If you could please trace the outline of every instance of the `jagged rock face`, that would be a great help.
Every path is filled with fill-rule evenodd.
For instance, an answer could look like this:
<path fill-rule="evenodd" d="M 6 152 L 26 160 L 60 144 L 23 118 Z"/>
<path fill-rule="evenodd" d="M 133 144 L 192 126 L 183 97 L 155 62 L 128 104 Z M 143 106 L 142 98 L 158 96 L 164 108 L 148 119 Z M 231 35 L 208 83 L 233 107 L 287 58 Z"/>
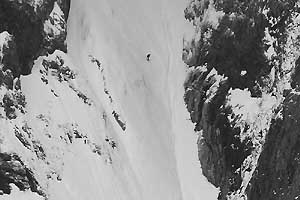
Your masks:
<path fill-rule="evenodd" d="M 0 58 L 3 65 L 2 71 L 4 72 L 7 70 L 13 74 L 20 74 L 20 66 L 19 59 L 17 51 L 17 47 L 13 37 L 14 36 L 10 35 L 7 31 L 3 31 L 5 32 L 0 33 L 0 37 L 2 41 L 4 41 L 2 46 L 1 49 L 1 56 Z M 10 86 L 13 84 L 7 84 Z"/>
<path fill-rule="evenodd" d="M 63 11 L 65 20 L 67 21 L 69 15 L 70 7 L 71 0 L 57 0 L 57 2 L 62 10 Z"/>
<path fill-rule="evenodd" d="M 26 99 L 21 89 L 20 75 L 26 75 L 30 73 L 34 62 L 38 56 L 52 53 L 56 49 L 66 51 L 65 38 L 66 40 L 66 19 L 68 15 L 70 1 L 66 1 L 44 0 L 40 1 L 30 0 L 4 0 L 0 2 L 0 100 L 0 117 L 2 132 L 7 127 L 12 125 L 8 130 L 12 132 L 20 143 L 25 149 L 33 152 L 37 159 L 45 160 L 46 155 L 43 146 L 34 137 L 31 133 L 31 129 L 26 122 L 20 127 L 16 121 L 23 119 L 27 112 L 26 107 Z M 44 193 L 45 185 L 40 186 L 40 180 L 36 177 L 36 172 L 24 157 L 13 151 L 6 151 L 3 142 L 3 134 L 0 140 L 0 195 L 10 194 L 12 189 L 12 183 L 22 191 L 30 190 L 43 198 L 47 198 L 47 194 Z M 59 62 L 45 60 L 44 66 L 62 70 L 58 73 L 62 79 L 73 76 L 70 69 L 62 67 L 63 63 Z M 7 131 L 4 138 L 9 137 Z"/>
<path fill-rule="evenodd" d="M 255 171 L 255 174 L 251 180 L 251 184 L 247 189 L 247 194 L 251 200 L 259 199 L 298 199 L 300 195 L 299 185 L 300 187 L 299 179 L 300 161 L 299 163 L 300 153 L 299 144 L 300 140 L 299 129 L 299 101 L 300 103 L 299 94 L 299 59 L 297 59 L 294 72 L 292 76 L 291 84 L 293 89 L 285 90 L 285 98 L 281 105 L 278 108 L 280 115 L 278 118 L 273 120 L 262 152 L 258 161 L 258 165 Z"/>
<path fill-rule="evenodd" d="M 49 18 L 49 15 L 53 8 L 55 0 L 45 0 L 37 2 L 33 0 L 24 0 L 20 1 L 12 0 L 2 0 L 0 6 L 0 32 L 6 31 L 11 34 L 15 43 L 16 47 L 17 54 L 14 59 L 16 60 L 18 66 L 11 66 L 14 68 L 12 70 L 15 77 L 21 74 L 29 74 L 33 65 L 33 61 L 41 54 L 48 53 L 45 50 L 45 46 L 51 46 L 51 44 L 45 44 L 44 21 Z M 61 0 L 61 3 L 64 7 L 65 12 L 68 12 L 67 6 L 70 5 Z"/>
<path fill-rule="evenodd" d="M 210 1 L 192 0 L 185 11 L 185 18 L 192 22 L 195 28 L 195 38 L 191 41 L 185 41 L 184 53 L 183 57 L 189 68 L 189 74 L 184 85 L 186 92 L 184 98 L 193 123 L 195 123 L 195 131 L 201 133 L 198 141 L 199 157 L 202 167 L 203 173 L 211 183 L 220 188 L 219 200 L 228 199 L 295 199 L 299 195 L 298 152 L 298 111 L 297 107 L 299 99 L 296 91 L 299 86 L 299 71 L 298 67 L 299 47 L 297 40 L 299 36 L 298 26 L 299 6 L 296 1 L 240 1 L 218 0 Z"/>
<path fill-rule="evenodd" d="M 0 194 L 10 194 L 11 187 L 8 185 L 12 183 L 16 185 L 20 190 L 24 191 L 29 189 L 33 192 L 37 192 L 40 195 L 44 196 L 44 195 L 40 188 L 37 181 L 34 177 L 32 173 L 24 164 L 21 160 L 18 155 L 4 153 L 0 153 Z"/>
<path fill-rule="evenodd" d="M 253 177 L 247 190 L 247 194 L 250 200 L 276 199 L 297 199 L 300 195 L 299 183 L 300 169 L 300 139 L 299 130 L 300 126 L 299 122 L 300 114 L 299 105 L 300 99 L 299 94 L 291 92 L 293 93 L 288 94 L 282 105 L 281 112 L 282 115 L 280 119 L 273 120 L 262 152 L 258 161 L 258 165 L 255 171 L 255 175 Z"/>
<path fill-rule="evenodd" d="M 246 3 L 242 1 L 210 1 L 196 1 L 191 2 L 185 12 L 187 20 L 193 20 L 197 27 L 197 39 L 192 41 L 188 48 L 194 51 L 192 58 L 185 61 L 191 66 L 198 66 L 206 64 L 210 68 L 216 68 L 219 73 L 225 75 L 230 83 L 231 87 L 243 89 L 247 88 L 251 91 L 253 96 L 259 96 L 262 92 L 260 88 L 265 86 L 264 82 L 265 77 L 273 66 L 276 61 L 281 62 L 279 57 L 275 56 L 269 60 L 264 51 L 270 47 L 270 44 L 265 43 L 265 30 L 268 29 L 270 35 L 277 39 L 277 43 L 271 45 L 279 55 L 282 53 L 282 47 L 286 40 L 286 29 L 292 16 L 291 13 L 296 10 L 295 1 L 284 2 L 278 1 L 250 1 Z M 241 76 L 243 70 L 245 74 Z"/>

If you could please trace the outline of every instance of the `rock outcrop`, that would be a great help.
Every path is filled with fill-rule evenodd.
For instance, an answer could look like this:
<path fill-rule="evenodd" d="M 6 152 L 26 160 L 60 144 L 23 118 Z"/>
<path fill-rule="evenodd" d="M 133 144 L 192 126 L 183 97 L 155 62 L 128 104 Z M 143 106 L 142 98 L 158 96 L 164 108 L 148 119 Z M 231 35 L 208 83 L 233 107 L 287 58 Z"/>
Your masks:
<path fill-rule="evenodd" d="M 15 48 L 10 48 L 10 51 L 16 51 L 14 57 L 15 62 L 18 67 L 14 66 L 13 72 L 15 77 L 19 76 L 21 74 L 29 74 L 31 70 L 34 61 L 39 55 L 47 53 L 44 48 L 53 45 L 45 42 L 48 40 L 45 38 L 44 25 L 45 20 L 51 20 L 55 21 L 56 19 L 49 14 L 53 11 L 55 0 L 45 0 L 41 1 L 27 0 L 18 1 L 10 0 L 3 0 L 0 5 L 0 32 L 7 31 L 13 38 L 15 44 Z M 63 1 L 59 3 L 64 6 L 65 13 L 69 11 L 67 7 L 70 4 Z M 60 20 L 62 24 L 65 23 L 64 20 Z M 64 29 L 62 34 L 66 34 Z"/>
<path fill-rule="evenodd" d="M 199 157 L 202 167 L 203 173 L 211 183 L 220 188 L 219 200 L 232 199 L 238 200 L 242 199 L 257 200 L 270 199 L 274 200 L 279 199 L 291 200 L 299 198 L 299 165 L 298 158 L 300 154 L 298 146 L 299 134 L 298 128 L 299 124 L 299 97 L 298 93 L 299 49 L 298 38 L 300 34 L 299 29 L 299 3 L 295 1 L 246 1 L 192 0 L 185 11 L 185 17 L 195 26 L 195 38 L 191 41 L 185 41 L 184 53 L 183 57 L 188 67 L 189 74 L 185 83 L 185 94 L 184 98 L 192 121 L 195 125 L 195 131 L 201 133 L 198 142 Z"/>
<path fill-rule="evenodd" d="M 33 152 L 39 160 L 45 160 L 46 156 L 42 145 L 32 136 L 30 128 L 26 125 L 18 127 L 16 120 L 22 120 L 26 113 L 26 99 L 21 89 L 20 76 L 30 74 L 35 61 L 39 56 L 51 54 L 56 50 L 66 51 L 65 38 L 66 40 L 66 21 L 69 11 L 70 1 L 40 0 L 42 1 L 28 0 L 2 0 L 0 3 L 0 97 L 0 117 L 1 123 L 0 156 L 0 195 L 10 194 L 12 189 L 12 185 L 18 187 L 20 191 L 25 191 L 29 190 L 43 198 L 47 198 L 47 194 L 43 191 L 45 185 L 41 186 L 38 179 L 30 163 L 16 152 L 7 151 L 4 146 L 1 133 L 6 131 L 5 127 L 10 127 L 9 130 L 13 132 L 16 138 L 23 146 L 26 149 Z M 10 135 L 6 132 L 6 139 Z"/>
<path fill-rule="evenodd" d="M 0 153 L 0 188 L 1 194 L 10 194 L 11 190 L 11 188 L 9 184 L 14 184 L 22 191 L 28 190 L 29 189 L 33 192 L 35 192 L 42 196 L 44 196 L 45 195 L 41 189 L 31 170 L 26 167 L 18 155 L 14 154 Z"/>

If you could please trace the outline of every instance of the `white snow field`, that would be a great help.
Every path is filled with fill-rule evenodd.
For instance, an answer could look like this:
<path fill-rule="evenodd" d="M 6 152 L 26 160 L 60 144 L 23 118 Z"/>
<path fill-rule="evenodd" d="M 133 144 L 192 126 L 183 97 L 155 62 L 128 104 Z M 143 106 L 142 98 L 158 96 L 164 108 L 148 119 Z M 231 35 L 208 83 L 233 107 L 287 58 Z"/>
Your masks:
<path fill-rule="evenodd" d="M 182 60 L 182 44 L 184 32 L 192 27 L 184 20 L 183 12 L 187 2 L 182 0 L 72 0 L 69 20 L 67 41 L 68 47 L 68 54 L 58 51 L 47 57 L 41 57 L 36 61 L 31 75 L 22 77 L 21 82 L 27 103 L 27 113 L 7 124 L 1 121 L 1 125 L 9 128 L 2 129 L 0 135 L 4 145 L 3 150 L 17 152 L 31 169 L 50 200 L 216 200 L 218 190 L 211 185 L 202 174 L 197 155 L 197 138 L 183 101 L 183 84 L 186 74 L 186 68 Z M 33 138 L 43 147 L 46 157 L 41 160 L 37 156 L 20 144 L 9 127 L 25 125 L 29 127 Z M 59 81 L 60 72 L 55 69 L 44 69 L 43 60 L 55 60 L 68 67 L 75 77 Z M 41 199 L 41 197 L 30 192 L 17 192 L 18 188 L 14 188 L 10 199 Z M 145 58 L 148 53 L 152 54 L 149 61 Z M 2 195 L 1 199 L 9 199 L 6 195 Z M 41 79 L 47 79 L 46 85 Z M 4 133 L 9 136 L 2 137 Z M 71 133 L 77 133 L 75 137 Z"/>

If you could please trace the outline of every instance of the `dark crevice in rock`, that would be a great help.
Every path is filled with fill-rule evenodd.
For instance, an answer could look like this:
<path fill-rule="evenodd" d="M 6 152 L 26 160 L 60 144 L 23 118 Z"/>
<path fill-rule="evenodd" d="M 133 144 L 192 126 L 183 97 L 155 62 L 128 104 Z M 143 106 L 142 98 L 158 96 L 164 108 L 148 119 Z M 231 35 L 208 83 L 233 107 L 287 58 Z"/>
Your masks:
<path fill-rule="evenodd" d="M 203 105 L 205 100 L 206 92 L 212 85 L 215 82 L 209 81 L 205 81 L 206 78 L 209 73 L 209 71 L 204 71 L 198 70 L 196 69 L 195 71 L 190 73 L 187 78 L 185 83 L 184 84 L 185 91 L 184 98 L 187 108 L 190 113 L 191 121 L 196 124 L 195 130 L 201 130 L 198 127 L 202 117 L 202 112 Z"/>
<path fill-rule="evenodd" d="M 251 200 L 263 200 L 267 199 L 278 200 L 284 199 L 289 200 L 296 199 L 300 194 L 300 184 L 299 180 L 300 174 L 300 137 L 299 133 L 300 125 L 299 123 L 300 119 L 300 104 L 299 106 L 300 96 L 296 94 L 290 93 L 287 97 L 283 104 L 282 111 L 282 118 L 274 119 L 271 126 L 269 133 L 266 138 L 265 145 L 259 159 L 257 168 L 251 180 L 251 183 L 247 189 L 248 199 Z"/>
<path fill-rule="evenodd" d="M 300 58 L 298 58 L 295 63 L 295 68 L 293 72 L 291 77 L 292 79 L 291 83 L 291 87 L 295 89 L 300 87 Z"/>
<path fill-rule="evenodd" d="M 23 146 L 30 150 L 31 149 L 31 145 L 30 142 L 29 142 L 24 134 L 23 135 L 21 131 L 16 125 L 14 128 L 15 135 L 17 139 L 21 142 Z"/>
<path fill-rule="evenodd" d="M 16 44 L 16 50 L 18 55 L 19 56 L 15 58 L 19 61 L 20 69 L 14 70 L 16 73 L 13 75 L 18 76 L 20 73 L 25 75 L 30 73 L 33 61 L 38 55 L 41 50 L 41 45 L 43 41 L 43 21 L 46 15 L 50 13 L 53 8 L 53 2 L 49 4 L 49 9 L 43 9 L 44 13 L 39 16 L 35 13 L 34 8 L 28 4 L 22 2 L 20 3 L 16 1 L 2 0 L 0 4 L 0 32 L 7 31 L 14 36 Z"/>
<path fill-rule="evenodd" d="M 15 184 L 21 191 L 30 190 L 39 194 L 40 195 L 45 197 L 44 193 L 41 189 L 31 170 L 27 168 L 21 160 L 18 155 L 14 154 L 2 153 L 0 153 L 0 190 L 5 194 L 10 194 L 11 190 L 11 188 L 9 184 Z"/>
<path fill-rule="evenodd" d="M 124 122 L 120 119 L 120 115 L 114 111 L 113 110 L 112 114 L 116 121 L 123 131 L 127 130 L 126 129 L 126 123 Z"/>
<path fill-rule="evenodd" d="M 66 21 L 68 20 L 71 3 L 71 0 L 57 0 L 58 3 L 62 9 L 62 10 L 64 14 L 65 19 Z"/>
<path fill-rule="evenodd" d="M 34 8 L 34 2 L 22 0 L 20 1 L 2 0 L 0 4 L 0 32 L 7 31 L 13 36 L 14 43 L 10 49 L 11 53 L 5 56 L 13 59 L 8 59 L 10 63 L 3 63 L 5 67 L 11 69 L 15 78 L 21 74 L 26 75 L 30 73 L 34 60 L 40 55 L 44 55 L 51 52 L 48 51 L 54 48 L 67 51 L 64 44 L 65 37 L 65 33 L 62 34 L 62 40 L 57 39 L 52 41 L 53 42 L 45 40 L 44 25 L 45 20 L 49 18 L 49 15 L 53 9 L 55 0 L 43 0 L 42 4 Z M 65 1 L 61 0 L 58 3 L 62 6 L 66 19 L 69 11 L 70 0 Z"/>

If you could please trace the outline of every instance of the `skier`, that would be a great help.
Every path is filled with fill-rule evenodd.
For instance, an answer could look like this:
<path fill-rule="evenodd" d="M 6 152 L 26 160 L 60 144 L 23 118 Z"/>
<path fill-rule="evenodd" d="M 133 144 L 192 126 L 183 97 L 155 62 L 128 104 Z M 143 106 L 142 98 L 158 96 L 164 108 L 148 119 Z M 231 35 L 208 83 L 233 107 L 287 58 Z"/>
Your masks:
<path fill-rule="evenodd" d="M 150 61 L 150 58 L 151 54 L 149 52 L 146 57 L 147 61 Z"/>

